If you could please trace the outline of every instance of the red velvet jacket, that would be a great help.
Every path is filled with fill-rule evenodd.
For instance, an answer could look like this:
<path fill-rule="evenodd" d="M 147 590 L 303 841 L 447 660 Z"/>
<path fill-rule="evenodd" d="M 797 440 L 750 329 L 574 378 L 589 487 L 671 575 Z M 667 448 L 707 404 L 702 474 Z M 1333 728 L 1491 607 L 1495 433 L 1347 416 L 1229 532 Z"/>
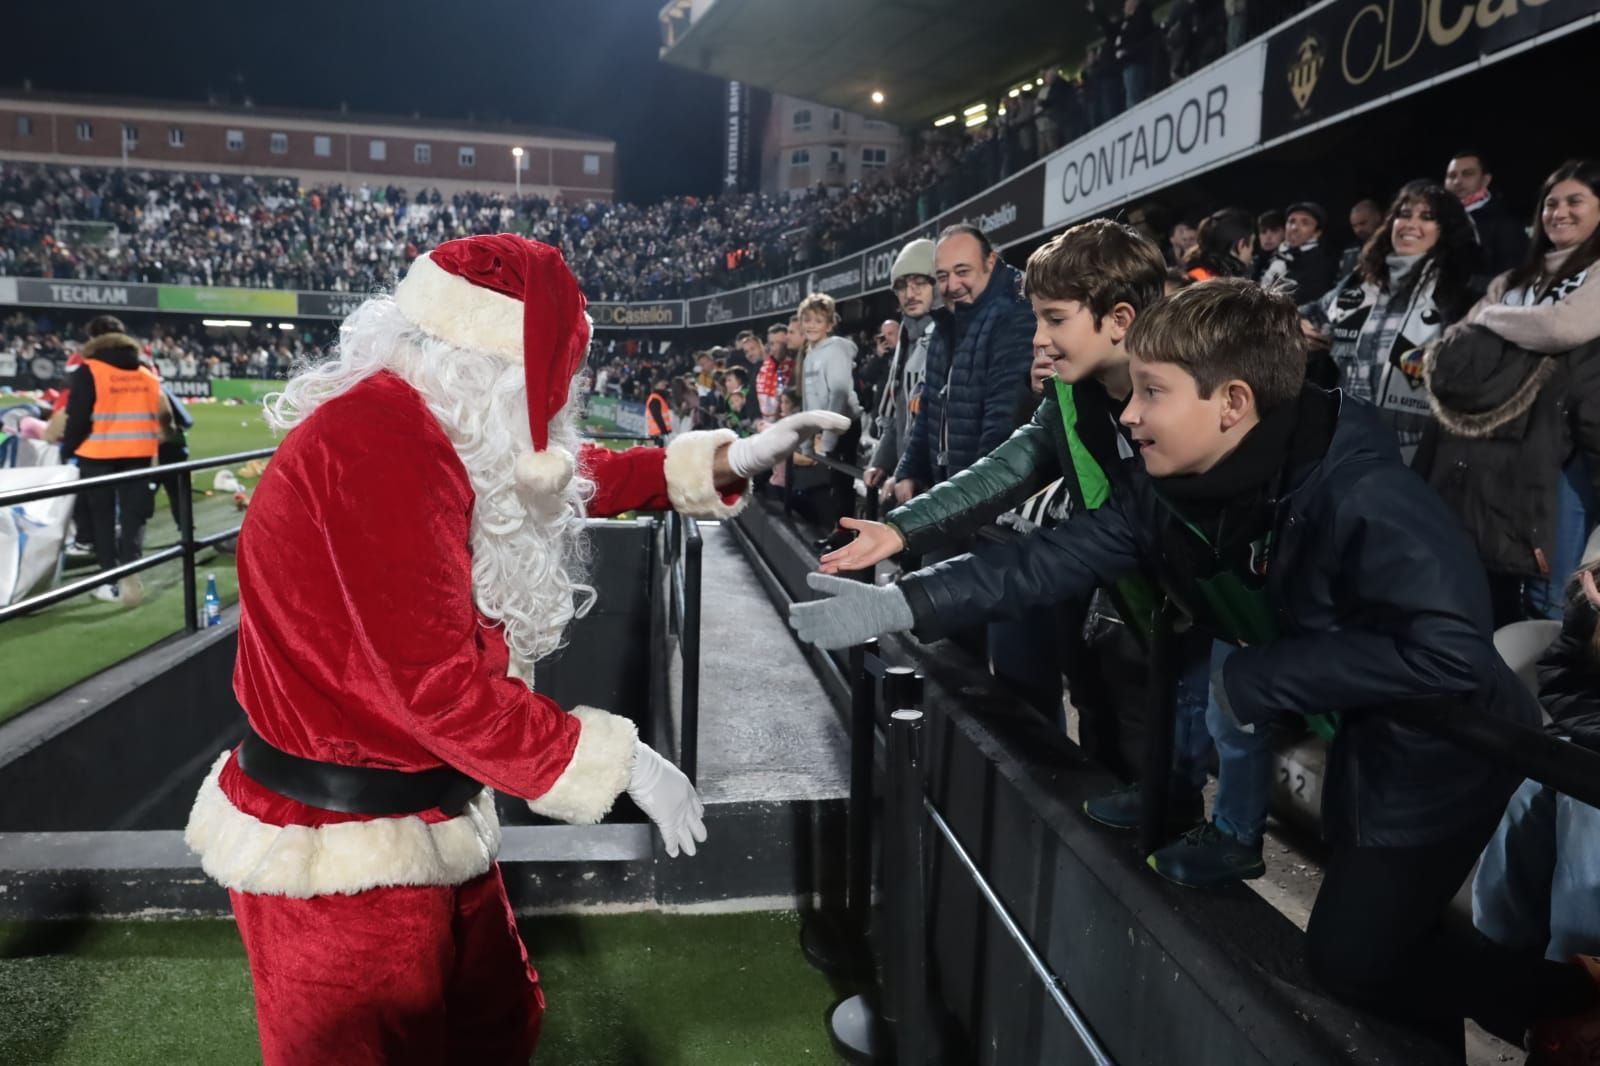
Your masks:
<path fill-rule="evenodd" d="M 469 533 L 474 494 L 465 470 L 443 430 L 414 388 L 385 371 L 326 403 L 286 437 L 254 495 L 239 541 L 240 623 L 235 692 L 255 731 L 275 747 L 295 755 L 343 764 L 418 770 L 449 764 L 496 790 L 533 800 L 546 793 L 571 762 L 580 736 L 580 719 L 507 674 L 509 654 L 501 629 L 477 612 L 473 599 Z M 577 461 L 597 486 L 587 512 L 599 518 L 631 510 L 663 509 L 683 500 L 668 492 L 669 450 L 645 447 L 618 452 L 586 445 Z M 299 805 L 253 782 L 229 758 L 217 784 L 236 809 L 272 826 L 315 826 L 366 819 Z M 444 820 L 439 811 L 419 816 L 428 824 Z M 717 493 L 724 505 L 738 497 Z"/>

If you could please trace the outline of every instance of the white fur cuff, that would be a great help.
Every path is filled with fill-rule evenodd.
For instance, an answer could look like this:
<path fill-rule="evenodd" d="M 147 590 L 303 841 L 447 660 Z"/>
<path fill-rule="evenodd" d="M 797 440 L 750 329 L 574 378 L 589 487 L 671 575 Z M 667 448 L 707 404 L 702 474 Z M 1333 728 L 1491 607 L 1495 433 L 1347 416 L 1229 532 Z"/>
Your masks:
<path fill-rule="evenodd" d="M 434 264 L 430 254 L 423 254 L 414 261 L 395 290 L 394 297 L 397 308 L 409 321 L 431 336 L 457 348 L 492 353 L 519 363 L 523 360 L 523 324 L 524 306 L 521 301 L 472 283 Z"/>
<path fill-rule="evenodd" d="M 545 794 L 527 803 L 533 812 L 565 823 L 585 825 L 599 823 L 610 810 L 616 799 L 627 787 L 631 776 L 638 730 L 629 719 L 590 707 L 579 706 L 571 713 L 581 721 L 579 739 L 568 765 Z"/>
<path fill-rule="evenodd" d="M 492 792 L 485 787 L 459 816 L 431 825 L 412 815 L 314 826 L 272 826 L 237 808 L 220 789 L 219 776 L 231 753 L 225 752 L 216 762 L 197 793 L 185 833 L 185 842 L 200 857 L 203 870 L 225 888 L 256 894 L 306 898 L 322 895 L 349 894 L 386 886 L 447 886 L 465 883 L 491 869 L 502 839 Z"/>
<path fill-rule="evenodd" d="M 713 480 L 713 460 L 719 448 L 736 440 L 738 436 L 730 429 L 688 432 L 678 437 L 668 446 L 664 466 L 668 495 L 674 509 L 689 517 L 715 519 L 729 518 L 738 514 L 745 505 L 749 493 L 744 491 L 732 505 L 725 503 Z"/>

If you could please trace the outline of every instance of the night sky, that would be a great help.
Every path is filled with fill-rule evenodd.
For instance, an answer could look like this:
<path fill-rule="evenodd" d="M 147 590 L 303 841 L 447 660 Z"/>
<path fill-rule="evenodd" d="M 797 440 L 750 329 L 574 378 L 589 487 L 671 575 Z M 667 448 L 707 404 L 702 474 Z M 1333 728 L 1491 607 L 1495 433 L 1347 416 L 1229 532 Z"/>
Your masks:
<path fill-rule="evenodd" d="M 721 83 L 659 62 L 658 0 L 321 0 L 273 0 L 265 3 L 174 0 L 138 4 L 108 0 L 26 0 L 5 19 L 8 42 L 0 83 L 12 89 L 31 77 L 35 89 L 205 101 L 209 91 L 237 100 L 248 93 L 259 107 L 335 109 L 346 100 L 352 111 L 494 120 L 563 127 L 612 137 L 618 144 L 621 198 L 649 202 L 670 194 L 715 192 L 719 177 Z"/>

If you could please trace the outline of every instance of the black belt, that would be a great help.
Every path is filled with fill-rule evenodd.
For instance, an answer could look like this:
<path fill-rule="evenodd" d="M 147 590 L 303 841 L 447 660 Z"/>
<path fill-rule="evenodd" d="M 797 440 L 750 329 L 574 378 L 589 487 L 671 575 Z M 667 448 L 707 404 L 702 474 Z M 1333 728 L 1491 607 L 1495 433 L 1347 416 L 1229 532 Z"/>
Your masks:
<path fill-rule="evenodd" d="M 450 766 L 415 772 L 334 764 L 295 756 L 275 748 L 250 729 L 237 751 L 237 764 L 245 774 L 268 789 L 306 805 L 336 812 L 375 815 L 415 814 L 436 808 L 450 816 L 458 815 L 484 786 Z"/>

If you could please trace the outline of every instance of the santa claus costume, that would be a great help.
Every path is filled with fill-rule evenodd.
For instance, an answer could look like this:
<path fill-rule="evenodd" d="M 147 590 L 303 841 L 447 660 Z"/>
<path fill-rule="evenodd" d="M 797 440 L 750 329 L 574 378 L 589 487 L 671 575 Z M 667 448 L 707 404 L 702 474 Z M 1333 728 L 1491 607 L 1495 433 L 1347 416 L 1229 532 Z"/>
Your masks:
<path fill-rule="evenodd" d="M 512 916 L 496 861 L 500 834 L 491 789 L 527 799 L 534 812 L 572 823 L 597 823 L 625 789 L 660 829 L 670 856 L 705 839 L 700 801 L 683 775 L 638 740 L 632 722 L 596 708 L 563 709 L 535 690 L 533 663 L 559 646 L 564 628 L 593 602 L 584 578 L 583 517 L 671 507 L 691 516 L 728 517 L 740 507 L 746 476 L 770 467 L 836 416 L 807 414 L 739 442 L 730 431 L 686 434 L 668 447 L 613 452 L 579 444 L 569 390 L 590 341 L 583 298 L 557 250 L 509 234 L 452 241 L 417 259 L 392 296 L 371 298 L 344 323 L 337 357 L 296 377 L 269 406 L 269 419 L 289 431 L 256 491 L 239 540 L 240 622 L 234 690 L 250 721 L 246 742 L 218 760 L 197 796 L 185 836 L 208 874 L 226 887 L 249 956 L 265 1063 L 527 1063 L 535 1045 L 544 1000 Z"/>

